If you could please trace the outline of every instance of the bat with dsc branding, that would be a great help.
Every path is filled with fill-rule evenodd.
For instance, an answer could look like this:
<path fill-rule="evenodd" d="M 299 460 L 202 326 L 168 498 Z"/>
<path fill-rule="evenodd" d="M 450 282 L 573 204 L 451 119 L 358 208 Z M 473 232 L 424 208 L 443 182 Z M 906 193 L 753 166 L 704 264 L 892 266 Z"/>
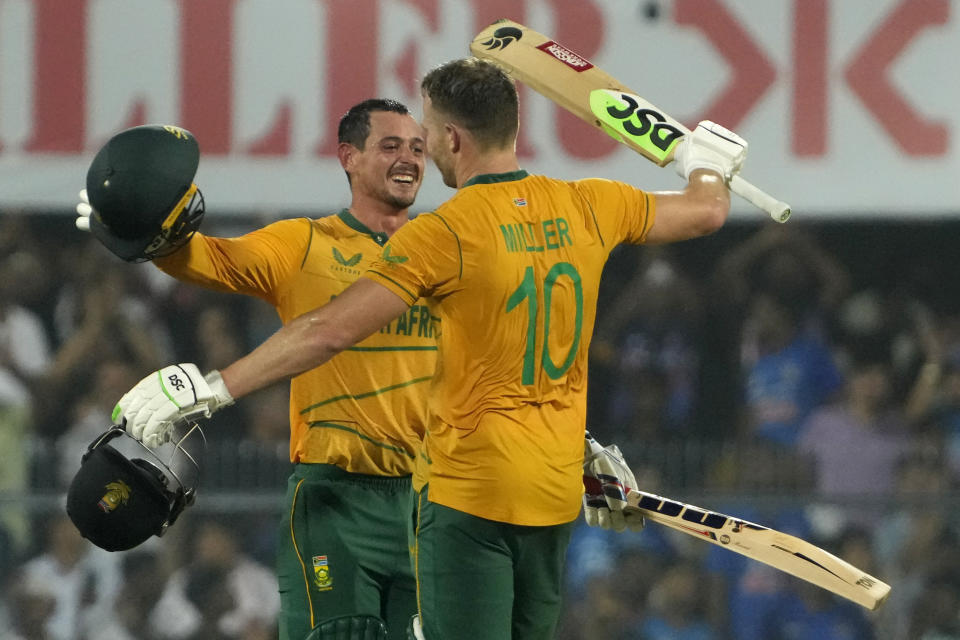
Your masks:
<path fill-rule="evenodd" d="M 627 503 L 641 510 L 646 518 L 751 558 L 823 588 L 872 610 L 880 606 L 889 594 L 890 586 L 821 548 L 794 536 L 730 516 L 705 510 L 698 507 L 634 489 L 627 489 Z"/>
<path fill-rule="evenodd" d="M 491 60 L 512 76 L 588 123 L 592 124 L 620 142 L 662 167 L 671 162 L 677 143 L 690 132 L 686 127 L 587 60 L 547 37 L 521 24 L 505 19 L 493 23 L 476 36 L 469 48 L 474 56 Z M 774 198 L 736 174 L 729 180 L 729 189 L 769 214 L 775 221 L 784 222 L 790 217 L 790 206 Z"/>

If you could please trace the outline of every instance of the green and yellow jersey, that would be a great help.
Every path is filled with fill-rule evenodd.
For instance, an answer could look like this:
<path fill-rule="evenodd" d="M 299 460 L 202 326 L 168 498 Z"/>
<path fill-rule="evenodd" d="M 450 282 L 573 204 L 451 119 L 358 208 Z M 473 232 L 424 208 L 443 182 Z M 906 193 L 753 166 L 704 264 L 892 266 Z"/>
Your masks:
<path fill-rule="evenodd" d="M 425 297 L 443 323 L 437 371 L 432 382 L 427 433 L 414 478 L 416 489 L 428 481 L 430 501 L 485 518 L 522 525 L 554 525 L 574 520 L 581 505 L 583 441 L 586 413 L 587 354 L 594 325 L 599 278 L 610 251 L 621 242 L 642 243 L 654 220 L 653 196 L 626 184 L 600 179 L 567 182 L 520 172 L 475 177 L 435 212 L 422 214 L 396 232 L 365 276 L 387 287 L 412 305 Z"/>
<path fill-rule="evenodd" d="M 294 463 L 332 463 L 351 473 L 395 476 L 411 474 L 424 430 L 427 396 L 437 357 L 438 320 L 423 303 L 413 301 L 408 312 L 394 320 L 381 331 L 333 358 L 330 362 L 293 378 L 290 384 L 290 457 Z M 224 292 L 234 292 L 258 297 L 273 305 L 284 323 L 330 301 L 358 278 L 380 254 L 387 234 L 372 232 L 346 210 L 337 215 L 313 220 L 305 218 L 282 220 L 238 238 L 217 238 L 196 234 L 182 250 L 154 262 L 164 271 L 177 279 Z"/>

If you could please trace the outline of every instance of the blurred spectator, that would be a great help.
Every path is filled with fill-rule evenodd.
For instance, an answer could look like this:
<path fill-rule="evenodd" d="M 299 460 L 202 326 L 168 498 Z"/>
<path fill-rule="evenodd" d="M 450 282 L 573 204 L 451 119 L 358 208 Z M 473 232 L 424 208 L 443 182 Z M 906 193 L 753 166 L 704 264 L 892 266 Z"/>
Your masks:
<path fill-rule="evenodd" d="M 697 283 L 682 273 L 667 247 L 652 247 L 643 250 L 637 271 L 604 313 L 591 347 L 591 356 L 597 363 L 606 365 L 612 372 L 610 399 L 603 420 L 616 426 L 619 446 L 625 453 L 632 448 L 628 440 L 648 441 L 653 438 L 671 437 L 688 432 L 698 391 L 698 348 L 702 307 Z"/>
<path fill-rule="evenodd" d="M 746 368 L 745 405 L 748 432 L 758 437 L 789 447 L 794 446 L 800 436 L 802 424 L 810 413 L 830 400 L 841 388 L 842 378 L 829 349 L 818 336 L 803 331 L 800 308 L 778 294 L 758 293 L 752 297 L 749 315 L 744 327 L 744 363 Z"/>
<path fill-rule="evenodd" d="M 942 437 L 947 459 L 955 477 L 960 477 L 960 316 L 947 316 L 938 319 L 921 307 L 914 310 L 918 317 L 916 324 L 924 357 L 917 373 L 914 385 L 906 399 L 905 412 L 913 422 L 937 433 Z"/>
<path fill-rule="evenodd" d="M 10 399 L 28 394 L 34 382 L 44 373 L 51 363 L 51 347 L 47 332 L 39 316 L 21 304 L 21 294 L 24 280 L 23 273 L 43 269 L 35 256 L 22 250 L 0 258 L 0 369 L 3 373 L 0 379 L 0 398 Z"/>
<path fill-rule="evenodd" d="M 90 621 L 85 638 L 89 640 L 154 640 L 155 636 L 150 633 L 145 624 L 164 587 L 166 577 L 161 567 L 158 555 L 151 547 L 157 545 L 149 543 L 123 554 L 121 560 L 121 582 L 111 611 L 106 618 Z M 222 585 L 218 585 L 217 590 L 221 590 Z"/>
<path fill-rule="evenodd" d="M 919 637 L 908 632 L 912 613 L 918 606 L 923 607 L 924 593 L 930 583 L 942 575 L 960 575 L 960 541 L 955 530 L 956 524 L 951 512 L 937 506 L 947 504 L 950 499 L 952 486 L 942 450 L 934 448 L 918 449 L 901 461 L 896 473 L 895 508 L 888 513 L 872 534 L 878 567 L 877 574 L 894 587 L 879 614 L 879 626 L 885 640 L 904 640 Z"/>
<path fill-rule="evenodd" d="M 38 430 L 48 436 L 57 437 L 72 423 L 64 419 L 76 401 L 88 401 L 101 379 L 91 374 L 103 361 L 124 362 L 137 374 L 136 379 L 159 366 L 168 339 L 166 331 L 151 308 L 151 303 L 138 292 L 136 279 L 130 276 L 134 271 L 113 268 L 109 258 L 100 257 L 101 251 L 87 251 L 77 268 L 79 275 L 65 286 L 57 303 L 58 327 L 63 341 L 43 382 L 46 397 L 57 397 L 58 403 L 38 403 Z M 110 398 L 97 398 L 97 402 L 116 403 L 118 396 Z"/>
<path fill-rule="evenodd" d="M 201 563 L 187 567 L 184 594 L 187 600 L 198 614 L 195 631 L 187 636 L 187 640 L 233 640 L 241 637 L 224 631 L 220 622 L 221 618 L 236 607 L 235 599 L 228 589 L 223 588 L 228 579 L 228 568 L 208 563 Z"/>
<path fill-rule="evenodd" d="M 57 602 L 54 585 L 45 580 L 17 575 L 11 581 L 7 596 L 9 603 L 9 628 L 0 628 L 5 640 L 53 640 L 57 637 L 49 631 L 52 618 L 56 612 Z"/>
<path fill-rule="evenodd" d="M 245 355 L 246 351 L 240 329 L 229 307 L 225 304 L 218 304 L 214 303 L 200 310 L 196 322 L 196 342 L 199 353 L 199 357 L 196 362 L 202 370 L 219 369 L 224 367 Z"/>
<path fill-rule="evenodd" d="M 777 633 L 770 637 L 785 640 L 873 640 L 875 635 L 871 622 L 863 608 L 828 591 L 805 581 L 791 579 L 789 591 L 779 604 L 777 614 Z M 876 574 L 876 564 L 871 547 L 870 533 L 866 529 L 847 528 L 831 543 L 822 541 L 818 544 L 871 575 Z"/>
<path fill-rule="evenodd" d="M 636 625 L 635 637 L 653 640 L 664 638 L 675 640 L 714 640 L 722 637 L 722 632 L 711 625 L 706 617 L 705 578 L 702 568 L 693 562 L 683 561 L 668 568 L 650 591 L 646 613 Z"/>
<path fill-rule="evenodd" d="M 728 416 L 739 421 L 744 430 L 789 445 L 795 437 L 798 423 L 810 410 L 823 402 L 840 384 L 827 348 L 825 327 L 850 288 L 850 276 L 842 264 L 823 247 L 819 239 L 799 226 L 768 223 L 726 252 L 717 261 L 707 288 L 715 294 L 709 297 L 709 334 L 704 346 L 705 420 L 709 423 Z"/>
<path fill-rule="evenodd" d="M 118 587 L 118 556 L 95 548 L 81 536 L 65 513 L 61 512 L 47 520 L 44 535 L 45 545 L 39 555 L 29 560 L 22 566 L 21 573 L 23 582 L 43 591 L 53 599 L 53 611 L 45 623 L 44 630 L 51 640 L 85 640 L 82 631 L 90 622 L 107 619 Z"/>
<path fill-rule="evenodd" d="M 756 291 L 779 292 L 783 301 L 793 307 L 806 310 L 800 319 L 801 327 L 820 329 L 847 296 L 851 285 L 849 274 L 842 264 L 819 243 L 814 235 L 797 226 L 767 223 L 757 232 L 725 254 L 718 262 L 716 274 L 727 302 L 733 305 L 743 305 Z"/>
<path fill-rule="evenodd" d="M 0 256 L 0 451 L 18 453 L 3 456 L 3 463 L 0 467 L 0 491 L 22 492 L 27 489 L 29 468 L 27 457 L 18 452 L 28 451 L 33 417 L 34 392 L 38 381 L 47 371 L 51 362 L 51 346 L 47 332 L 39 316 L 24 305 L 24 291 L 36 280 L 30 274 L 43 268 L 36 256 L 25 250 L 19 249 Z M 0 514 L 0 537 L 6 538 L 7 543 L 0 548 L 0 566 L 8 563 L 14 555 L 25 550 L 28 528 L 26 513 L 21 509 L 11 509 Z M 9 220 L 2 225 L 9 230 Z"/>
<path fill-rule="evenodd" d="M 960 640 L 960 582 L 956 574 L 944 574 L 938 576 L 928 584 L 918 599 L 918 605 L 913 614 L 910 624 L 910 638 L 918 640 Z"/>
<path fill-rule="evenodd" d="M 615 640 L 628 637 L 629 625 L 636 613 L 639 603 L 628 600 L 619 590 L 618 572 L 593 576 L 583 587 L 582 597 L 574 600 L 561 621 L 557 633 L 558 640 Z"/>
<path fill-rule="evenodd" d="M 762 439 L 743 439 L 719 451 L 716 462 L 709 474 L 708 486 L 721 494 L 745 496 L 739 500 L 702 506 L 805 539 L 810 537 L 812 527 L 803 504 L 780 502 L 777 497 L 787 494 L 808 495 L 813 476 L 796 453 Z M 729 638 L 775 638 L 779 608 L 788 593 L 792 577 L 778 570 L 717 545 L 710 545 L 705 551 L 704 565 L 707 584 L 708 616 L 715 628 L 725 630 Z"/>
<path fill-rule="evenodd" d="M 142 372 L 129 362 L 111 355 L 97 362 L 92 363 L 92 374 L 87 382 L 91 390 L 81 397 L 74 408 L 72 420 L 67 428 L 56 440 L 56 446 L 59 457 L 60 487 L 66 489 L 79 468 L 81 457 L 89 445 L 112 424 L 112 411 L 117 401 L 128 390 L 142 377 Z"/>
<path fill-rule="evenodd" d="M 766 637 L 784 640 L 872 640 L 876 637 L 871 623 L 860 606 L 841 599 L 828 591 L 810 583 L 800 581 L 793 585 L 793 594 L 782 603 L 778 611 L 777 635 Z"/>
<path fill-rule="evenodd" d="M 241 547 L 229 524 L 220 519 L 204 518 L 199 522 L 193 541 L 188 547 L 193 550 L 193 558 L 171 576 L 161 597 L 149 620 L 149 628 L 159 638 L 171 640 L 193 638 L 203 626 L 208 612 L 200 610 L 188 595 L 189 589 L 199 589 L 195 581 L 203 582 L 219 570 L 225 578 L 220 581 L 218 590 L 225 594 L 224 599 L 212 603 L 218 607 L 224 605 L 228 596 L 232 606 L 217 617 L 217 630 L 227 638 L 256 638 L 275 629 L 280 603 L 273 572 L 250 558 Z M 206 573 L 198 574 L 192 570 L 202 566 Z"/>
<path fill-rule="evenodd" d="M 866 498 L 868 502 L 860 506 L 847 505 L 844 511 L 845 523 L 872 526 L 885 510 L 885 503 L 876 498 L 889 498 L 894 491 L 895 472 L 900 459 L 909 452 L 911 443 L 909 430 L 901 411 L 890 403 L 890 365 L 885 345 L 873 345 L 852 355 L 842 400 L 816 411 L 804 422 L 797 446 L 798 453 L 810 456 L 815 465 L 817 494 L 824 499 Z"/>

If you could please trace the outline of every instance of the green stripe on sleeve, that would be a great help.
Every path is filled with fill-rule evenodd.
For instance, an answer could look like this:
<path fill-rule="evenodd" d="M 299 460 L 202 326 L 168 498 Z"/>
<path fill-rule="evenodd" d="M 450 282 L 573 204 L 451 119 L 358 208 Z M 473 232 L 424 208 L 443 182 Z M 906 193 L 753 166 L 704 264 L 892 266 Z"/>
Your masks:
<path fill-rule="evenodd" d="M 373 273 L 382 278 L 394 284 L 410 297 L 412 301 L 407 304 L 412 305 L 419 297 L 419 296 L 410 291 L 400 283 L 393 279 L 380 272 L 370 268 L 369 272 Z"/>

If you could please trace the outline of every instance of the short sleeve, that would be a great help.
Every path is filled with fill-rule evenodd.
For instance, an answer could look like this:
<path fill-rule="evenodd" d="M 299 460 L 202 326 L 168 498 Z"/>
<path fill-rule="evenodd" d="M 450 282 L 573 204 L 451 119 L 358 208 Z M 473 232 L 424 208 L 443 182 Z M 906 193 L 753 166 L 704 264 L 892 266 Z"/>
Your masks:
<path fill-rule="evenodd" d="M 627 243 L 642 244 L 655 220 L 655 198 L 649 193 L 622 182 L 597 178 L 590 178 L 573 183 L 577 191 L 586 202 L 595 218 L 604 240 L 613 244 Z"/>
<path fill-rule="evenodd" d="M 462 253 L 459 238 L 445 218 L 437 212 L 421 214 L 400 228 L 384 247 L 381 255 L 362 276 L 384 285 L 411 305 L 418 299 L 424 297 L 441 297 L 459 287 L 462 274 Z"/>

